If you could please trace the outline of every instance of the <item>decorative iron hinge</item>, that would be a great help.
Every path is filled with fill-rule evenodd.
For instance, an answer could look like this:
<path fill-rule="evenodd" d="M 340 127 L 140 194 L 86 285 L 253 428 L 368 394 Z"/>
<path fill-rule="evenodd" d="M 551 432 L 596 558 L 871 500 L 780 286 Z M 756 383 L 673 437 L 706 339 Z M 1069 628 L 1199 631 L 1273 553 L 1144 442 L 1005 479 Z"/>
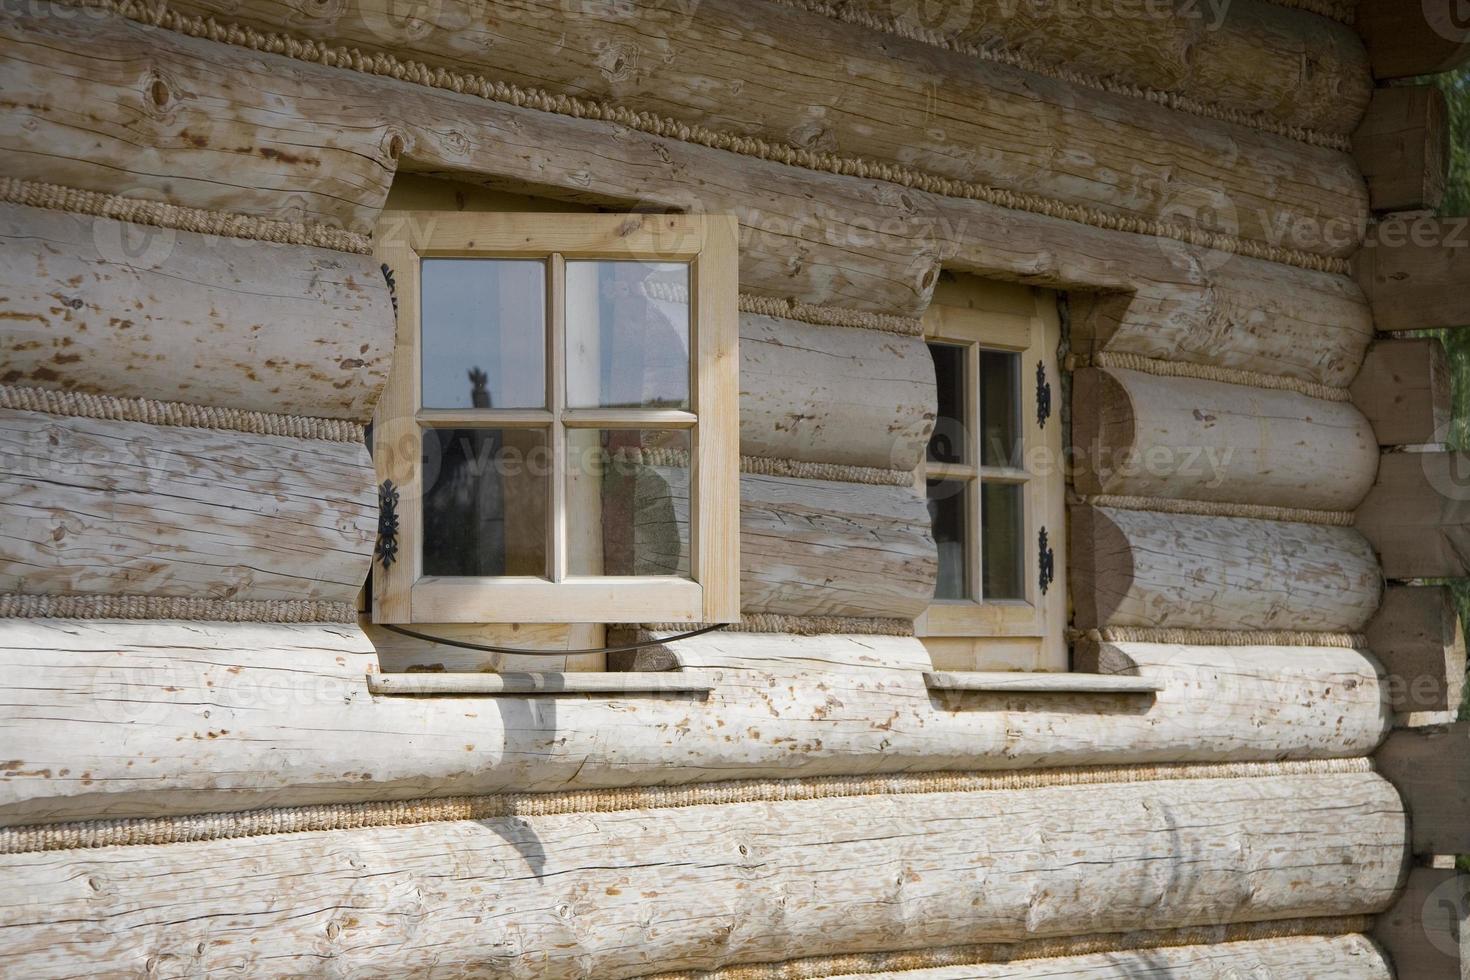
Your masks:
<path fill-rule="evenodd" d="M 1043 428 L 1051 414 L 1051 387 L 1047 378 L 1044 362 L 1038 361 L 1036 371 L 1036 384 L 1037 416 L 1038 426 Z"/>
<path fill-rule="evenodd" d="M 388 288 L 393 310 L 396 316 L 398 310 L 398 302 L 396 292 L 396 283 L 393 271 L 387 263 L 382 263 L 380 267 Z"/>
<path fill-rule="evenodd" d="M 380 509 L 377 540 L 375 548 L 375 556 L 385 569 L 393 564 L 397 556 L 398 517 L 395 511 L 399 501 L 399 491 L 390 480 L 385 480 L 378 489 Z"/>
<path fill-rule="evenodd" d="M 1046 595 L 1049 585 L 1054 581 L 1055 571 L 1054 553 L 1048 542 L 1048 533 L 1046 528 L 1042 527 L 1039 532 L 1038 540 L 1039 548 L 1039 566 L 1038 583 L 1042 594 Z"/>

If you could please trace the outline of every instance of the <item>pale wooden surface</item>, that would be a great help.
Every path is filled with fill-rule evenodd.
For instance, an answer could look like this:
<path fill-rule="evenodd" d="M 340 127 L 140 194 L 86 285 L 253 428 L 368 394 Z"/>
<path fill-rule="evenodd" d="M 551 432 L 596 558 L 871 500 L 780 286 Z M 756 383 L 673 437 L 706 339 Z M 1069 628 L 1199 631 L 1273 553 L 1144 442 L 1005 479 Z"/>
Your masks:
<path fill-rule="evenodd" d="M 231 3 L 191 0 L 182 9 L 278 28 L 288 22 L 292 32 L 560 94 L 571 93 L 726 133 L 907 167 L 946 178 L 975 181 L 1133 218 L 1183 220 L 1207 230 L 1270 242 L 1298 221 L 1355 223 L 1367 212 L 1363 188 L 1349 154 L 1173 110 L 1147 100 L 1118 96 L 902 39 L 885 37 L 880 49 L 866 30 L 779 4 L 706 0 L 689 13 L 646 1 L 618 11 L 595 7 L 568 8 L 552 0 L 501 0 L 488 4 L 451 0 L 416 21 L 416 31 L 385 33 L 372 25 L 395 16 L 383 1 L 356 10 L 357 19 L 304 17 L 271 0 Z M 823 58 L 802 58 L 799 72 L 782 40 L 794 38 Z M 1352 242 L 1318 242 L 1308 250 L 1348 256 Z"/>
<path fill-rule="evenodd" d="M 1411 215 L 1388 216 L 1370 228 L 1363 249 L 1355 260 L 1356 275 L 1371 305 L 1374 325 L 1382 332 L 1470 326 L 1470 220 L 1465 217 L 1445 218 Z"/>
<path fill-rule="evenodd" d="M 1374 912 L 1391 904 L 1404 855 L 1404 816 L 1392 786 L 1373 773 L 1194 780 L 830 799 L 489 819 L 208 842 L 0 856 L 7 883 L 0 914 L 7 922 L 7 968 L 24 975 L 85 974 L 104 969 L 140 970 L 150 961 L 176 972 L 300 973 L 330 969 L 355 976 L 398 976 L 477 969 L 510 978 L 630 977 L 658 971 L 774 961 L 791 956 L 894 950 L 1238 921 Z"/>
<path fill-rule="evenodd" d="M 1438 337 L 1404 337 L 1378 339 L 1369 349 L 1361 370 L 1351 386 L 1353 402 L 1368 419 L 1381 446 L 1416 445 L 1446 441 L 1451 417 L 1451 377 L 1444 343 Z"/>
<path fill-rule="evenodd" d="M 1360 631 L 1379 605 L 1381 575 L 1369 543 L 1352 528 L 1238 518 L 1210 517 L 1078 506 L 1072 510 L 1072 561 L 1074 617 L 1077 627 L 1122 626 L 1249 630 Z"/>
<path fill-rule="evenodd" d="M 392 322 L 387 287 L 371 258 L 322 249 L 233 240 L 0 203 L 0 315 L 8 325 L 0 337 L 4 382 L 124 397 L 141 397 L 255 411 L 368 420 L 392 354 Z"/>
<path fill-rule="evenodd" d="M 1064 65 L 1067 69 L 1176 93 L 1210 104 L 1303 126 L 1350 132 L 1368 102 L 1370 89 L 1362 43 L 1350 27 L 1298 10 L 1256 0 L 1234 0 L 1226 7 L 1100 7 L 1052 8 L 994 0 L 930 7 L 875 0 L 846 0 L 842 8 L 938 34 L 940 39 L 987 49 L 1017 49 L 1046 63 Z"/>
<path fill-rule="evenodd" d="M 587 672 L 567 674 L 559 672 L 443 673 L 376 673 L 367 675 L 368 691 L 376 695 L 510 696 L 610 694 L 616 695 L 678 693 L 703 695 L 712 689 L 708 680 L 693 680 L 677 672 L 628 672 Z"/>
<path fill-rule="evenodd" d="M 1384 453 L 1373 487 L 1356 512 L 1356 526 L 1374 547 L 1388 579 L 1455 577 L 1470 575 L 1470 489 L 1465 476 L 1470 470 L 1470 454 L 1452 451 Z"/>
<path fill-rule="evenodd" d="M 1399 211 L 1436 210 L 1443 201 L 1449 164 L 1450 136 L 1445 95 L 1433 84 L 1384 87 L 1376 89 L 1365 116 L 1353 136 L 1353 155 L 1368 185 L 1370 206 L 1375 211 Z"/>
<path fill-rule="evenodd" d="M 354 603 L 367 575 L 377 526 L 377 500 L 368 452 L 359 444 L 0 410 L 0 455 L 9 462 L 0 478 L 0 591 L 44 595 L 87 594 L 144 595 L 243 600 L 306 599 Z"/>
<path fill-rule="evenodd" d="M 1163 682 L 1149 678 L 1062 672 L 994 671 L 941 671 L 924 673 L 929 689 L 940 690 L 1073 694 L 1150 695 L 1165 688 Z"/>
<path fill-rule="evenodd" d="M 933 425 L 935 382 L 932 360 L 922 338 L 839 326 L 824 326 L 744 313 L 740 320 L 740 446 L 744 454 L 853 465 L 909 469 L 920 460 Z"/>
<path fill-rule="evenodd" d="M 1456 8 L 1437 4 L 1422 4 L 1420 10 L 1408 9 L 1397 0 L 1359 0 L 1355 12 L 1355 23 L 1365 40 L 1373 74 L 1378 79 L 1404 78 L 1448 71 L 1470 58 L 1470 26 L 1456 16 Z"/>
<path fill-rule="evenodd" d="M 1162 377 L 1132 370 L 1090 369 L 1073 374 L 1073 439 L 1080 465 L 1074 478 L 1079 493 L 1114 494 L 1349 511 L 1368 493 L 1378 465 L 1378 446 L 1368 421 L 1351 403 L 1327 401 L 1292 392 L 1184 378 Z"/>
<path fill-rule="evenodd" d="M 1306 977 L 1339 980 L 1392 980 L 1394 974 L 1382 952 L 1367 937 L 1355 935 L 1283 937 L 1265 940 L 1131 950 L 1095 954 L 933 968 L 902 972 L 902 980 L 1141 980 L 1239 980 L 1243 977 Z M 847 974 L 833 980 L 857 980 L 874 974 Z"/>
<path fill-rule="evenodd" d="M 599 671 L 605 669 L 605 657 L 600 654 L 571 654 L 562 651 L 597 648 L 604 645 L 606 631 L 602 624 L 499 624 L 415 623 L 409 628 L 422 634 L 479 644 L 534 650 L 535 654 L 501 654 L 463 649 L 404 636 L 369 622 L 367 616 L 360 616 L 359 624 L 377 653 L 380 666 L 385 671 L 434 670 L 463 671 Z"/>
<path fill-rule="evenodd" d="M 1167 685 L 1153 701 L 1048 695 L 931 692 L 923 683 L 929 655 L 914 638 L 714 633 L 670 645 L 684 673 L 714 685 L 708 700 L 609 697 L 468 704 L 449 699 L 370 698 L 364 676 L 378 665 L 370 644 L 355 627 L 233 624 L 10 621 L 0 623 L 0 664 L 12 692 L 0 706 L 0 741 L 13 765 L 0 775 L 0 822 L 174 814 L 286 804 L 414 798 L 422 795 L 549 790 L 908 771 L 1020 769 L 1049 766 L 1356 757 L 1373 751 L 1389 724 L 1374 663 L 1347 649 L 1128 645 L 1139 675 Z"/>
<path fill-rule="evenodd" d="M 1470 876 L 1455 869 L 1409 868 L 1406 887 L 1389 909 L 1376 920 L 1373 936 L 1387 954 L 1399 980 L 1462 980 L 1464 967 L 1462 937 L 1466 924 L 1466 912 L 1470 907 Z M 1462 951 L 1456 956 L 1457 945 Z"/>
<path fill-rule="evenodd" d="M 1458 711 L 1463 698 L 1466 673 L 1466 647 L 1458 613 L 1448 586 L 1387 586 L 1382 605 L 1367 628 L 1368 647 L 1386 670 L 1385 684 L 1395 711 L 1402 713 Z"/>
<path fill-rule="evenodd" d="M 1450 855 L 1470 853 L 1470 722 L 1463 721 L 1452 724 L 1415 729 L 1398 729 L 1391 733 L 1374 758 L 1379 771 L 1397 787 L 1411 816 L 1412 832 L 1412 852 L 1417 855 Z"/>

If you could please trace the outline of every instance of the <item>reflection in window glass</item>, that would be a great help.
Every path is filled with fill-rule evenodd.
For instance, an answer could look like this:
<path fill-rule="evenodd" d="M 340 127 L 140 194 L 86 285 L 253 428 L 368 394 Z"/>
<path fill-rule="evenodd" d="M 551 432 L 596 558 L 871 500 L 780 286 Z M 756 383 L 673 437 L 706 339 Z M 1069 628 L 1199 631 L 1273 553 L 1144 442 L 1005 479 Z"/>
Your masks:
<path fill-rule="evenodd" d="M 981 532 L 982 594 L 985 599 L 1024 599 L 1024 519 L 1021 484 L 986 483 L 981 486 L 982 527 Z"/>
<path fill-rule="evenodd" d="M 421 262 L 422 404 L 424 408 L 545 408 L 546 291 L 544 262 L 534 260 L 430 258 Z"/>
<path fill-rule="evenodd" d="M 690 578 L 690 434 L 688 430 L 584 429 L 567 429 L 567 570 L 569 575 L 669 575 Z"/>
<path fill-rule="evenodd" d="M 928 504 L 933 534 L 938 548 L 939 566 L 935 597 L 939 599 L 964 599 L 969 597 L 966 551 L 966 502 L 969 490 L 966 482 L 961 480 L 931 480 L 926 480 Z"/>
<path fill-rule="evenodd" d="M 546 554 L 549 457 L 544 429 L 449 428 L 423 431 L 423 524 L 422 565 L 425 576 L 546 576 Z"/>
<path fill-rule="evenodd" d="M 927 457 L 929 461 L 944 463 L 965 463 L 965 457 L 965 347 L 955 345 L 932 343 L 928 346 L 934 362 L 937 387 L 937 414 L 935 428 L 929 442 Z"/>
<path fill-rule="evenodd" d="M 980 352 L 981 465 L 989 467 L 1020 467 L 1022 460 L 1020 407 L 1021 403 L 1020 356 L 1014 353 L 984 350 Z"/>
<path fill-rule="evenodd" d="M 566 265 L 566 376 L 569 408 L 646 408 L 689 409 L 690 361 L 689 265 L 624 261 L 569 261 Z"/>

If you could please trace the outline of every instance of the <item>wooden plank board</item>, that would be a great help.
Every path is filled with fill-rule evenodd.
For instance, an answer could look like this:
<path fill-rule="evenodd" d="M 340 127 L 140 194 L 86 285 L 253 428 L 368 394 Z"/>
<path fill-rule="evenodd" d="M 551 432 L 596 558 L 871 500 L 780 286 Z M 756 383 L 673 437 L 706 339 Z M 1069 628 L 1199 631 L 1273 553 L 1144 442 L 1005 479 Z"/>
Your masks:
<path fill-rule="evenodd" d="M 1071 516 L 1074 622 L 1080 629 L 1113 626 L 1246 630 L 1355 631 L 1362 629 L 1380 603 L 1380 571 L 1369 544 L 1355 529 L 1302 523 L 1188 515 L 1094 507 L 1074 507 Z"/>
<path fill-rule="evenodd" d="M 1385 686 L 1395 711 L 1403 713 L 1457 711 L 1463 700 L 1466 670 L 1466 645 L 1454 599 L 1448 587 L 1389 585 L 1385 590 L 1383 604 L 1367 628 L 1368 647 L 1386 669 Z"/>
<path fill-rule="evenodd" d="M 1391 579 L 1458 577 L 1470 575 L 1470 453 L 1448 451 L 1387 453 L 1382 457 L 1376 481 L 1357 511 L 1355 524 L 1377 552 L 1385 575 Z"/>
<path fill-rule="evenodd" d="M 1438 337 L 1381 338 L 1371 346 L 1351 389 L 1353 402 L 1369 421 L 1381 446 L 1419 445 L 1446 441 L 1451 417 L 1451 376 L 1444 344 Z"/>
<path fill-rule="evenodd" d="M 377 527 L 377 499 L 370 458 L 362 444 L 0 410 L 0 457 L 8 462 L 0 479 L 0 591 L 41 595 L 102 594 L 250 600 L 309 599 L 353 603 L 366 580 Z"/>
<path fill-rule="evenodd" d="M 1470 722 L 1462 721 L 1448 725 L 1394 730 L 1374 757 L 1378 770 L 1397 787 L 1411 816 L 1413 853 L 1417 855 L 1453 855 L 1470 853 Z"/>
<path fill-rule="evenodd" d="M 237 240 L 0 203 L 0 316 L 8 324 L 0 337 L 0 381 L 113 396 L 149 398 L 247 410 L 367 421 L 386 377 L 393 349 L 393 319 L 386 282 L 373 259 L 319 248 Z"/>
<path fill-rule="evenodd" d="M 371 698 L 364 678 L 379 665 L 371 645 L 353 626 L 14 620 L 0 622 L 0 667 L 12 692 L 0 705 L 0 744 L 7 745 L 0 781 L 0 823 L 190 813 L 274 805 L 414 798 L 428 794 L 513 792 L 877 773 L 1353 757 L 1373 751 L 1389 725 L 1375 663 L 1357 651 L 1337 648 L 1130 646 L 1137 675 L 1166 685 L 1153 700 L 1101 710 L 1095 696 L 966 692 L 937 697 L 924 683 L 929 657 L 918 639 L 892 636 L 801 636 L 722 632 L 669 644 L 683 673 L 713 684 L 708 700 L 652 696 L 525 700 Z"/>
<path fill-rule="evenodd" d="M 1400 331 L 1470 326 L 1470 217 L 1438 218 L 1425 215 L 1391 216 L 1371 226 L 1363 248 L 1355 260 L 1358 280 L 1371 306 L 1374 325 L 1380 331 Z"/>
<path fill-rule="evenodd" d="M 1449 133 L 1448 110 L 1443 92 L 1433 84 L 1376 88 L 1365 116 L 1353 136 L 1353 153 L 1368 185 L 1370 206 L 1374 212 L 1436 210 L 1443 201 L 1449 164 Z"/>
<path fill-rule="evenodd" d="M 103 969 L 141 971 L 147 961 L 183 973 L 302 973 L 329 969 L 352 975 L 405 976 L 434 971 L 487 971 L 506 978 L 632 977 L 669 970 L 703 970 L 803 955 L 831 955 L 1272 919 L 1372 913 L 1391 904 L 1404 858 L 1404 816 L 1392 786 L 1371 772 L 884 795 L 494 818 L 212 841 L 0 856 L 8 887 L 0 900 L 9 969 L 24 975 L 90 974 Z M 1322 819 L 1323 800 L 1332 800 L 1332 820 Z"/>

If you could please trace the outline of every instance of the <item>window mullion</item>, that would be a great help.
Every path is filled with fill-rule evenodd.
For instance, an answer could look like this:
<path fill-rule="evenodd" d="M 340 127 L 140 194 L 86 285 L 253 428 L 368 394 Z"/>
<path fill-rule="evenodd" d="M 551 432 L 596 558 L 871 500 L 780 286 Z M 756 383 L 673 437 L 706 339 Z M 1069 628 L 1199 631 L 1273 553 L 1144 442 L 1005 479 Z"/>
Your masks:
<path fill-rule="evenodd" d="M 967 508 L 968 538 L 965 559 L 971 582 L 970 597 L 979 603 L 985 600 L 983 585 L 983 563 L 982 484 L 978 476 L 983 460 L 983 436 L 981 410 L 981 351 L 978 343 L 969 343 L 966 347 L 964 409 L 966 416 L 965 422 L 969 436 L 966 447 L 966 462 L 972 466 L 977 476 L 970 479 L 967 485 Z"/>
<path fill-rule="evenodd" d="M 550 577 L 554 583 L 565 579 L 567 564 L 566 438 L 563 416 L 566 402 L 565 379 L 565 262 L 562 253 L 553 253 L 549 258 L 548 294 L 548 407 L 551 413 L 549 440 L 551 463 L 550 483 L 551 503 L 547 532 L 549 537 Z"/>

